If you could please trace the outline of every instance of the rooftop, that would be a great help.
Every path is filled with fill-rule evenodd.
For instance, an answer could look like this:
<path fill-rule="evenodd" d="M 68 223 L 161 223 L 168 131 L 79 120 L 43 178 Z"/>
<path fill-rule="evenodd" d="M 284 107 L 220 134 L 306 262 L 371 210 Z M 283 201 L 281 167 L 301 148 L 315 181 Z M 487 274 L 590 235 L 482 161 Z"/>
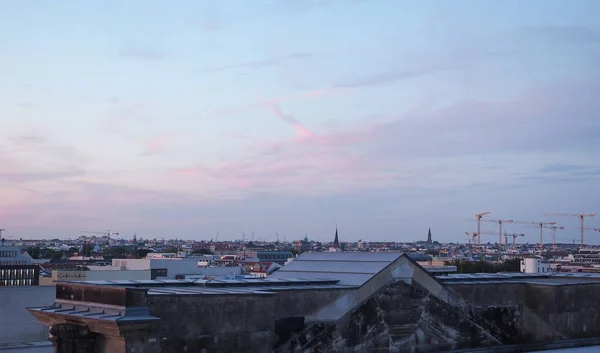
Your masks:
<path fill-rule="evenodd" d="M 96 285 L 112 287 L 132 288 L 145 289 L 148 295 L 264 295 L 270 295 L 277 291 L 288 290 L 340 289 L 354 288 L 354 286 L 344 285 L 340 285 L 336 279 L 313 279 L 291 278 L 259 278 L 255 279 L 234 279 L 190 280 L 125 280 L 103 281 L 72 281 L 67 283 L 73 283 L 87 285 Z"/>
<path fill-rule="evenodd" d="M 448 284 L 467 284 L 471 285 L 476 284 L 517 283 L 543 284 L 548 285 L 568 285 L 600 282 L 600 274 L 596 273 L 569 273 L 565 272 L 545 273 L 508 273 L 488 273 L 466 274 L 455 274 L 436 277 L 441 281 Z"/>
<path fill-rule="evenodd" d="M 353 286 L 361 286 L 390 264 L 402 256 L 404 253 L 378 252 L 307 252 L 300 255 L 293 261 L 280 269 L 269 278 L 274 279 L 287 279 L 296 277 L 310 279 L 335 278 L 340 285 Z"/>

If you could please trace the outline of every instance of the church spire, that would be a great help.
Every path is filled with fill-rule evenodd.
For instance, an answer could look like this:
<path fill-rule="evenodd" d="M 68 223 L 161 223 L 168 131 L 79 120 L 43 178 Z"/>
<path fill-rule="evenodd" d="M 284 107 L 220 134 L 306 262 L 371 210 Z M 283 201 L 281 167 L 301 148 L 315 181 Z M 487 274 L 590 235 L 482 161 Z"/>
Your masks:
<path fill-rule="evenodd" d="M 432 241 L 431 230 L 429 227 L 428 233 L 427 244 L 432 244 Z"/>
<path fill-rule="evenodd" d="M 336 228 L 335 235 L 333 245 L 334 248 L 339 248 L 339 241 L 337 225 L 336 224 Z"/>

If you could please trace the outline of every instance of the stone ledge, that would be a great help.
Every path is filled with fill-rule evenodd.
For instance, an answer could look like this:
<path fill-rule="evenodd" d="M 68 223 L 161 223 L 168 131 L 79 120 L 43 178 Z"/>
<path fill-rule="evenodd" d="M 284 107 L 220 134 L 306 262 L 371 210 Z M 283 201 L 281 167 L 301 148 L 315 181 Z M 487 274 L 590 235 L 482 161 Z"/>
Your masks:
<path fill-rule="evenodd" d="M 4 350 L 10 349 L 11 350 L 24 349 L 39 348 L 48 347 L 52 347 L 52 343 L 49 341 L 40 341 L 38 342 L 4 342 L 0 343 L 0 352 Z"/>
<path fill-rule="evenodd" d="M 600 351 L 600 338 L 592 338 L 588 339 L 580 339 L 533 343 L 518 345 L 511 345 L 480 348 L 459 350 L 453 351 L 456 353 L 510 353 L 533 352 L 552 350 L 598 346 L 598 350 Z"/>

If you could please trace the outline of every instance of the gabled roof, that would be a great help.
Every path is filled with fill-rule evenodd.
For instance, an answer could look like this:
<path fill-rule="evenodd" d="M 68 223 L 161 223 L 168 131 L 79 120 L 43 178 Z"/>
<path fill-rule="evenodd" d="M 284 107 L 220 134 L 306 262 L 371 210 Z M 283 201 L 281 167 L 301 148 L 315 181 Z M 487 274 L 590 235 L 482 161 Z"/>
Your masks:
<path fill-rule="evenodd" d="M 334 279 L 339 280 L 339 284 L 344 285 L 348 285 L 359 286 L 364 284 L 391 263 L 395 261 L 403 255 L 403 253 L 350 252 L 307 252 L 299 256 L 293 261 L 280 269 L 271 276 L 271 278 L 296 278 L 319 279 Z"/>

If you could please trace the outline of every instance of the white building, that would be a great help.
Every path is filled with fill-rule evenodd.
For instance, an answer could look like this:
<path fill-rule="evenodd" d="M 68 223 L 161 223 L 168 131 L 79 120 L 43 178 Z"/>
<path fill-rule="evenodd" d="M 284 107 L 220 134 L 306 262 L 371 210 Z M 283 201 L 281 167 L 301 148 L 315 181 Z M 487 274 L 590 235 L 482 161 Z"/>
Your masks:
<path fill-rule="evenodd" d="M 240 275 L 242 272 L 242 268 L 238 266 L 234 267 L 212 267 L 206 265 L 206 261 L 192 258 L 147 258 L 145 259 L 113 259 L 112 267 L 124 270 L 151 270 L 151 279 L 174 279 L 178 276 L 189 275 L 205 275 L 219 277 L 231 275 Z"/>
<path fill-rule="evenodd" d="M 539 257 L 526 257 L 521 259 L 520 268 L 520 272 L 525 273 L 546 273 L 550 272 L 550 263 L 544 261 Z"/>

